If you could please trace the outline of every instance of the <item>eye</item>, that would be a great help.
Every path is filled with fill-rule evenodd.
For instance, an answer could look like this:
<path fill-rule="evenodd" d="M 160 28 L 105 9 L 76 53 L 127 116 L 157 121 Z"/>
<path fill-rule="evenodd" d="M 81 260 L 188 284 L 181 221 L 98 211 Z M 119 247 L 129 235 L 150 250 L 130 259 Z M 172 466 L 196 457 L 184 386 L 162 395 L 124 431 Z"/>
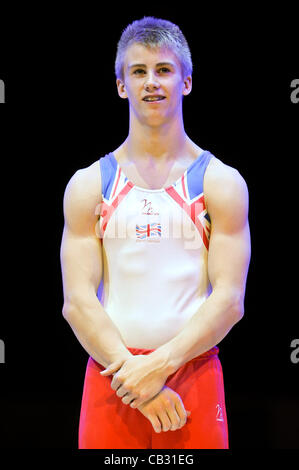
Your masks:
<path fill-rule="evenodd" d="M 162 67 L 159 69 L 159 73 L 161 71 L 163 73 L 167 73 L 172 71 L 168 68 L 166 67 Z"/>
<path fill-rule="evenodd" d="M 133 74 L 137 74 L 135 75 L 141 74 L 146 72 L 142 69 L 137 69 L 135 70 L 134 70 Z"/>

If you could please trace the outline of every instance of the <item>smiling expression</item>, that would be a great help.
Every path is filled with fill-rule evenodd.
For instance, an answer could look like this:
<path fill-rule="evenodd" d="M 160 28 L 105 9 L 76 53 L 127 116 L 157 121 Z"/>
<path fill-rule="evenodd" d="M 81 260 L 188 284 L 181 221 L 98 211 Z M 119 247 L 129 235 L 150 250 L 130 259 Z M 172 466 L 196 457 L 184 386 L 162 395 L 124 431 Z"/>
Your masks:
<path fill-rule="evenodd" d="M 141 122 L 150 125 L 160 125 L 164 122 L 182 115 L 182 97 L 190 93 L 192 85 L 192 80 L 191 76 L 187 77 L 183 80 L 181 64 L 172 50 L 158 48 L 152 49 L 140 44 L 135 43 L 128 48 L 125 55 L 123 68 L 124 74 L 124 81 L 118 79 L 117 84 L 119 96 L 123 98 L 128 98 L 129 102 L 131 117 L 136 118 Z"/>

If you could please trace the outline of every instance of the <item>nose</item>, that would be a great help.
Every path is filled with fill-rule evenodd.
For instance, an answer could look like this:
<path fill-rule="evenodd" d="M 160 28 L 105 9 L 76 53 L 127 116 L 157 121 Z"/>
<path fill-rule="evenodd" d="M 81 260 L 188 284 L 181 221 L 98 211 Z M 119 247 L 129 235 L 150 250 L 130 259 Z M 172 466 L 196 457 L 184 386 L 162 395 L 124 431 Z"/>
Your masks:
<path fill-rule="evenodd" d="M 146 91 L 150 92 L 151 90 L 155 90 L 159 88 L 159 86 L 160 86 L 158 81 L 157 78 L 154 73 L 150 72 L 149 72 L 146 78 L 144 85 Z"/>

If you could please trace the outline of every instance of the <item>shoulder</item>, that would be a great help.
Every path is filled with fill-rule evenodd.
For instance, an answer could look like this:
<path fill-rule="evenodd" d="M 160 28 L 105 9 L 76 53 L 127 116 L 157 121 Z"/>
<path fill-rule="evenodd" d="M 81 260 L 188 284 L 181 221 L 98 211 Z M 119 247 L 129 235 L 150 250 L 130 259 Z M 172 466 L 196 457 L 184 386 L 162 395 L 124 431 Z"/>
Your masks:
<path fill-rule="evenodd" d="M 82 221 L 87 218 L 94 218 L 96 206 L 101 203 L 101 174 L 98 160 L 87 167 L 79 169 L 72 175 L 66 186 L 63 199 L 64 213 L 66 218 L 81 218 Z"/>
<path fill-rule="evenodd" d="M 89 198 L 94 196 L 98 198 L 101 193 L 101 174 L 98 160 L 87 167 L 79 169 L 74 173 L 68 182 L 65 191 L 65 197 L 84 198 L 84 199 Z"/>
<path fill-rule="evenodd" d="M 247 185 L 245 180 L 238 170 L 230 166 L 223 163 L 222 161 L 215 157 L 211 161 L 207 168 L 204 181 L 204 191 L 206 204 L 208 213 L 212 216 L 242 218 L 247 218 L 249 198 Z"/>

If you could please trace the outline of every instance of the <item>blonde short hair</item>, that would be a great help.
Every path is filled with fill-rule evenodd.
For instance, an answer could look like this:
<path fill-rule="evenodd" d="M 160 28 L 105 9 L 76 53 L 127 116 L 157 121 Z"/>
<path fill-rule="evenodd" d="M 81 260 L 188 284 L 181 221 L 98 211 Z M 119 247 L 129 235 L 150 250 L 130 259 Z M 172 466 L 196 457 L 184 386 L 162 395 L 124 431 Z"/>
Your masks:
<path fill-rule="evenodd" d="M 171 49 L 177 57 L 181 65 L 183 77 L 192 75 L 193 66 L 189 47 L 185 37 L 178 26 L 169 21 L 148 16 L 133 22 L 126 27 L 123 31 L 117 46 L 117 51 L 115 63 L 115 77 L 124 80 L 124 75 L 123 66 L 125 53 L 128 47 L 135 43 L 138 43 L 150 48 L 154 48 L 158 47 Z"/>

